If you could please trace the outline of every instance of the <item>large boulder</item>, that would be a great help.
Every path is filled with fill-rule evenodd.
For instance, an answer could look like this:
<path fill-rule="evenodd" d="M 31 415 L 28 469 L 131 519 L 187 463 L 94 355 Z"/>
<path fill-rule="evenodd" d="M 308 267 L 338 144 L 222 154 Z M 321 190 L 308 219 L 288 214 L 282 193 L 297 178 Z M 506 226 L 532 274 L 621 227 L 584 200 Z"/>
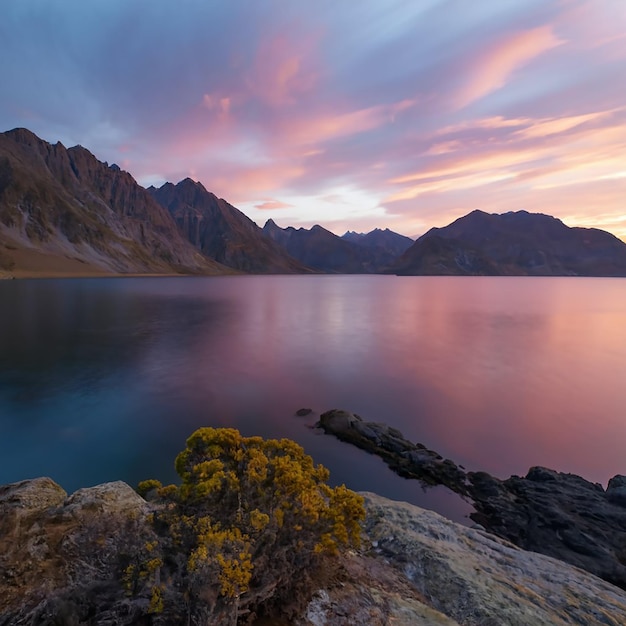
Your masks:
<path fill-rule="evenodd" d="M 77 490 L 64 502 L 64 512 L 79 517 L 92 516 L 96 514 L 107 514 L 111 515 L 120 514 L 145 514 L 149 509 L 148 503 L 127 484 L 121 481 L 116 481 Z"/>
<path fill-rule="evenodd" d="M 18 511 L 23 515 L 61 505 L 67 496 L 66 491 L 51 479 L 46 477 L 42 477 L 0 486 L 0 509 L 5 516 L 12 511 Z"/>
<path fill-rule="evenodd" d="M 606 492 L 607 499 L 613 504 L 626 507 L 626 476 L 621 475 L 617 475 L 609 480 Z"/>
<path fill-rule="evenodd" d="M 406 503 L 393 502 L 374 494 L 364 493 L 367 512 L 365 532 L 373 547 L 373 552 L 403 574 L 420 597 L 428 599 L 429 606 L 461 624 L 476 626 L 536 626 L 541 624 L 590 626 L 596 624 L 617 625 L 626 623 L 626 592 L 584 571 L 547 556 L 523 550 L 486 532 L 461 526 L 437 514 Z M 407 624 L 412 622 L 399 620 L 393 622 Z"/>
<path fill-rule="evenodd" d="M 115 576 L 115 571 L 122 551 L 141 550 L 146 519 L 150 506 L 125 483 L 117 482 L 79 490 L 70 496 L 50 478 L 36 478 L 0 487 L 0 625 L 19 624 L 87 623 L 80 620 L 98 605 L 123 606 L 126 613 L 132 614 L 131 606 Z M 54 615 L 57 621 L 46 621 L 45 614 Z"/>

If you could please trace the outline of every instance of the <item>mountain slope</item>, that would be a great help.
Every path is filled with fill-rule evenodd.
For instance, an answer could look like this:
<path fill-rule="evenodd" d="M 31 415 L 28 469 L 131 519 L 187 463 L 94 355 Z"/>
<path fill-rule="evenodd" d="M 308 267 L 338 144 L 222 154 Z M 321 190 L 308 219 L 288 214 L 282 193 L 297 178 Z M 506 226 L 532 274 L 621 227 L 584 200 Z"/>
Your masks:
<path fill-rule="evenodd" d="M 166 182 L 161 188 L 150 187 L 148 190 L 157 202 L 170 212 L 183 236 L 205 255 L 225 265 L 245 272 L 262 273 L 300 273 L 312 271 L 290 256 L 286 251 L 265 235 L 255 223 L 233 206 L 206 190 L 202 184 L 188 178 L 175 185 Z"/>
<path fill-rule="evenodd" d="M 264 233 L 281 246 L 292 256 L 308 266 L 325 273 L 376 273 L 391 262 L 393 258 L 383 250 L 376 248 L 369 248 L 343 239 L 318 225 L 314 226 L 310 229 L 289 227 L 284 229 L 276 225 L 270 218 L 263 227 Z"/>
<path fill-rule="evenodd" d="M 397 257 L 404 253 L 415 241 L 403 235 L 397 233 L 387 228 L 383 230 L 377 228 L 365 234 L 352 231 L 346 232 L 342 237 L 342 239 L 370 248 L 380 248 L 393 257 Z"/>
<path fill-rule="evenodd" d="M 0 134 L 0 262 L 8 269 L 19 271 L 24 264 L 33 264 L 32 271 L 50 271 L 49 265 L 103 272 L 145 272 L 224 273 L 227 269 L 202 256 L 180 236 L 170 215 L 130 175 L 116 166 L 100 162 L 85 148 L 78 146 L 66 149 L 60 142 L 54 145 L 45 142 L 26 129 L 17 129 Z"/>
<path fill-rule="evenodd" d="M 390 272 L 402 275 L 497 275 L 568 276 L 626 276 L 626 244 L 608 232 L 597 229 L 569 227 L 554 217 L 522 211 L 500 214 L 490 214 L 476 210 L 443 228 L 433 228 L 417 240 L 390 268 Z"/>

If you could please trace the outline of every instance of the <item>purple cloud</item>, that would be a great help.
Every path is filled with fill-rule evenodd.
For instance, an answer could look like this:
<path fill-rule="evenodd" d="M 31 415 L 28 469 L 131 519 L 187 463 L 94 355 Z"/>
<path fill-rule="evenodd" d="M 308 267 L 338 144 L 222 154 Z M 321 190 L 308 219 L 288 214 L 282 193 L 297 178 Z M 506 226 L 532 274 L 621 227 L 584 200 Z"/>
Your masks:
<path fill-rule="evenodd" d="M 335 231 L 388 227 L 413 235 L 479 207 L 495 211 L 518 209 L 539 210 L 590 225 L 597 221 L 620 236 L 626 236 L 623 202 L 626 180 L 621 162 L 626 142 L 626 13 L 620 3 L 599 3 L 592 0 L 487 0 L 478 4 L 455 0 L 433 0 L 417 3 L 364 1 L 356 5 L 325 0 L 312 4 L 279 1 L 211 3 L 189 0 L 182 4 L 149 1 L 5 0 L 0 28 L 0 130 L 24 125 L 48 140 L 83 144 L 104 160 L 119 163 L 145 185 L 191 176 L 261 222 L 274 215 L 304 226 L 319 222 Z M 331 206 L 327 197 L 342 198 Z"/>

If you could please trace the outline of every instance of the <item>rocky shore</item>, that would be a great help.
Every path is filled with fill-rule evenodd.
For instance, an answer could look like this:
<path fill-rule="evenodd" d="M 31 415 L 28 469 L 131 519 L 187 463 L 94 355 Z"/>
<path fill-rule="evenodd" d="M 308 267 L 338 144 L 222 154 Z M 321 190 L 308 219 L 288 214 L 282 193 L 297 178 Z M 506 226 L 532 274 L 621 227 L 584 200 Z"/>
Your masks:
<path fill-rule="evenodd" d="M 488 531 L 522 548 L 553 557 L 585 570 L 621 588 L 626 590 L 626 476 L 617 475 L 610 480 L 606 489 L 581 477 L 540 467 L 532 467 L 525 477 L 513 476 L 503 481 L 484 472 L 469 472 L 420 443 L 413 443 L 405 439 L 401 432 L 384 424 L 364 421 L 358 415 L 342 410 L 331 410 L 321 415 L 317 425 L 327 433 L 381 457 L 399 476 L 418 479 L 425 485 L 444 485 L 473 502 L 475 512 L 470 515 L 471 519 Z"/>
<path fill-rule="evenodd" d="M 316 587 L 310 597 L 293 600 L 301 609 L 280 623 L 302 626 L 396 625 L 447 626 L 475 626 L 600 625 L 617 626 L 626 623 L 626 592 L 586 572 L 546 556 L 521 549 L 482 530 L 466 528 L 433 513 L 408 504 L 390 501 L 374 494 L 364 493 L 366 512 L 362 549 L 345 554 L 335 568 L 316 581 Z M 120 626 L 164 623 L 125 591 L 119 580 L 112 578 L 109 566 L 121 544 L 139 536 L 156 505 L 146 501 L 122 481 L 79 490 L 70 496 L 48 477 L 0 486 L 0 625 L 113 624 Z"/>

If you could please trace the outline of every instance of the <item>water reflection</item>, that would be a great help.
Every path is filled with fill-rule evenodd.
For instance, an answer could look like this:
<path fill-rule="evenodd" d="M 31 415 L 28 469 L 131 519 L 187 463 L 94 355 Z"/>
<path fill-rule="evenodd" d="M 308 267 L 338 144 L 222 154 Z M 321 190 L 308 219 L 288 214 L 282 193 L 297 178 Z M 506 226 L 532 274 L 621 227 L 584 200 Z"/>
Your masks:
<path fill-rule="evenodd" d="M 626 399 L 626 281 L 619 279 L 439 278 L 357 276 L 113 279 L 51 281 L 4 281 L 0 287 L 0 483 L 46 473 L 69 489 L 119 478 L 133 483 L 148 476 L 173 481 L 172 460 L 192 430 L 203 425 L 233 425 L 247 435 L 290 437 L 300 442 L 314 458 L 330 467 L 334 481 L 450 511 L 451 504 L 437 492 L 423 495 L 418 485 L 395 477 L 379 460 L 315 432 L 292 413 L 300 407 L 352 409 L 367 419 L 385 421 L 471 469 L 484 469 L 501 476 L 524 472 L 533 464 L 547 465 L 603 482 L 617 472 L 626 472 L 623 459 L 626 431 L 623 409 Z"/>

